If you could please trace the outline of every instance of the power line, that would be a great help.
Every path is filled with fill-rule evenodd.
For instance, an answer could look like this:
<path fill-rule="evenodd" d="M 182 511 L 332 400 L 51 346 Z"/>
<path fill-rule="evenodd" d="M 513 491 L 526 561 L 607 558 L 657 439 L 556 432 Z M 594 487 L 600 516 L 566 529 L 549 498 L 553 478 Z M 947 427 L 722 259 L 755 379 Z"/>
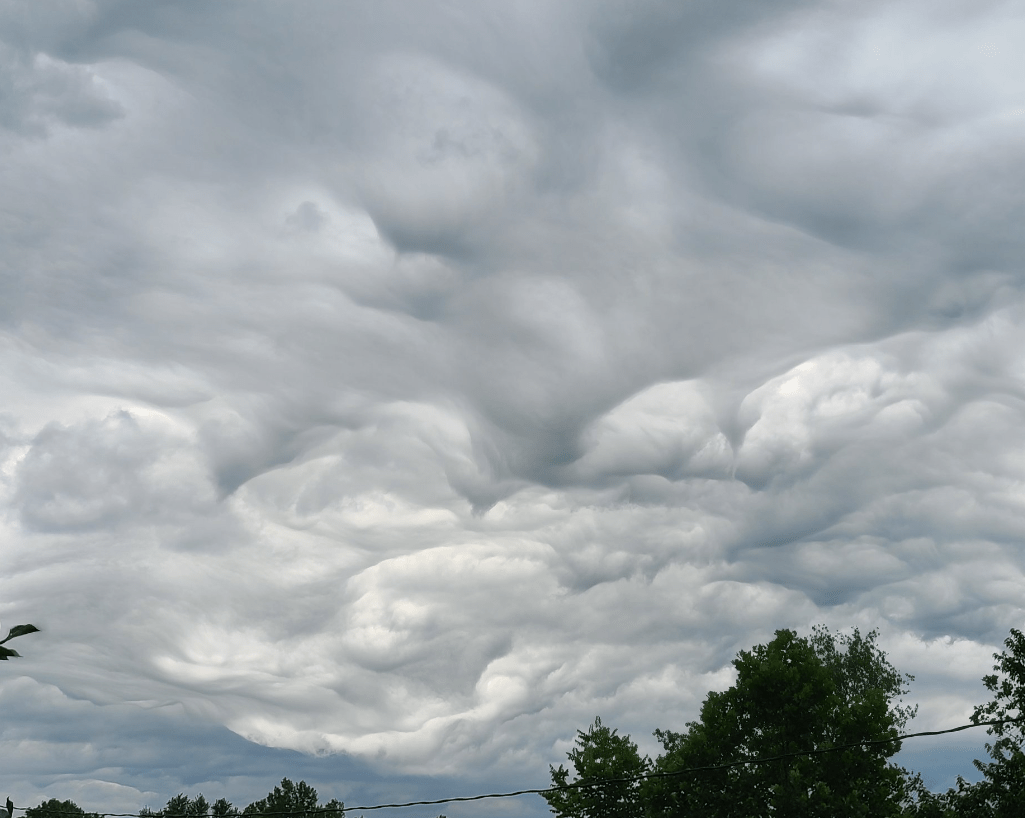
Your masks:
<path fill-rule="evenodd" d="M 532 794 L 537 795 L 559 791 L 594 787 L 615 783 L 631 783 L 649 779 L 678 777 L 686 774 L 729 769 L 742 766 L 769 763 L 789 758 L 813 756 L 860 747 L 884 745 L 915 738 L 949 734 L 977 727 L 1021 723 L 1025 723 L 1025 715 L 1017 718 L 975 722 L 943 730 L 902 734 L 891 738 L 869 739 L 831 747 L 785 753 L 773 756 L 761 757 L 720 764 L 686 768 L 672 771 L 652 772 L 618 778 L 584 779 L 564 785 L 497 793 L 447 797 L 440 799 L 370 805 L 344 806 L 344 813 L 419 806 L 432 806 L 453 803 L 515 797 Z M 89 812 L 85 814 L 62 811 L 47 811 L 47 815 L 71 815 L 77 818 L 157 818 L 154 813 L 100 813 Z M 300 813 L 283 811 L 254 813 L 252 818 L 268 818 L 272 816 L 296 816 L 339 815 L 336 808 L 313 808 Z M 193 818 L 185 814 L 161 813 L 161 818 Z M 31 808 L 15 807 L 20 812 Z"/>

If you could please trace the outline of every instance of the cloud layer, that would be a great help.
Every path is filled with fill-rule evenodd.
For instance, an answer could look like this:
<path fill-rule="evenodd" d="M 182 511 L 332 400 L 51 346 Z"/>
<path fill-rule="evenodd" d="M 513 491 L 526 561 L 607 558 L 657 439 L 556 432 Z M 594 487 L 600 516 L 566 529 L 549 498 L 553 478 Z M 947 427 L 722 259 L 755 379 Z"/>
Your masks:
<path fill-rule="evenodd" d="M 1008 627 L 1021 627 L 1025 376 L 1021 242 L 1025 90 L 1018 80 L 1023 19 L 1002 3 L 615 3 L 214 3 L 68 2 L 7 4 L 0 12 L 0 358 L 2 365 L 0 616 L 44 627 L 0 679 L 4 710 L 30 703 L 0 740 L 24 761 L 9 785 L 23 804 L 46 792 L 94 809 L 139 807 L 198 784 L 253 801 L 271 786 L 217 762 L 237 735 L 268 748 L 325 755 L 386 783 L 339 785 L 312 759 L 322 792 L 348 800 L 421 781 L 536 786 L 596 713 L 654 750 L 651 730 L 692 719 L 706 690 L 730 684 L 729 659 L 783 627 L 877 627 L 896 667 L 915 674 L 920 729 L 963 723 Z M 289 756 L 251 749 L 252 771 Z M 108 747 L 91 737 L 99 722 L 119 739 Z M 147 756 L 161 730 L 182 736 Z M 184 752 L 210 776 L 173 763 Z"/>

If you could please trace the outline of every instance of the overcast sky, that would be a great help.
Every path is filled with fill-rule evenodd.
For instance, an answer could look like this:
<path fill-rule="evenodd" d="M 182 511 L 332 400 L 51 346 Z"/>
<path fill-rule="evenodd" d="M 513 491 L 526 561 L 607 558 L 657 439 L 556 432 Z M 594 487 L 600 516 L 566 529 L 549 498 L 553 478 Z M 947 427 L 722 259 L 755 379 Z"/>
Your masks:
<path fill-rule="evenodd" d="M 0 666 L 0 783 L 20 807 L 54 796 L 107 812 L 161 805 L 180 790 L 249 804 L 287 774 L 349 804 L 539 786 L 596 714 L 654 754 L 653 728 L 684 729 L 708 691 L 731 684 L 731 658 L 785 627 L 875 628 L 895 667 L 914 674 L 919 731 L 965 723 L 1008 628 L 1025 625 L 1025 270 L 1025 8 L 986 0 L 665 0 L 369 0 L 365 1 L 0 0 L 0 619 L 45 629 L 14 644 L 25 657 Z M 900 759 L 944 787 L 982 751 L 983 731 L 908 746 Z M 453 815 L 545 815 L 548 807 L 537 798 L 445 811 Z"/>

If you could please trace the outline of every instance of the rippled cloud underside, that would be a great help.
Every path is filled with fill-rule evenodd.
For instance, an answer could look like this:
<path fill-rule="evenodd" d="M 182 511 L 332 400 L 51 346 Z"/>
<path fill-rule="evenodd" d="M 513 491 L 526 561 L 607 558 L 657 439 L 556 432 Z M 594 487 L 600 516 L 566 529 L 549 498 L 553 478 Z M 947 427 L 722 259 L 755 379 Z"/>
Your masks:
<path fill-rule="evenodd" d="M 1025 274 L 1022 269 L 1025 174 L 1025 18 L 1000 2 L 654 2 L 156 2 L 72 1 L 0 6 L 0 617 L 42 627 L 0 671 L 1 751 L 18 764 L 0 773 L 20 805 L 71 797 L 89 809 L 134 809 L 198 787 L 248 804 L 284 775 L 314 779 L 325 797 L 389 799 L 387 782 L 414 797 L 415 781 L 537 787 L 595 714 L 654 751 L 653 728 L 683 729 L 707 691 L 731 684 L 730 658 L 783 627 L 876 628 L 894 665 L 916 675 L 917 730 L 961 724 L 982 695 L 992 653 L 1025 612 Z"/>

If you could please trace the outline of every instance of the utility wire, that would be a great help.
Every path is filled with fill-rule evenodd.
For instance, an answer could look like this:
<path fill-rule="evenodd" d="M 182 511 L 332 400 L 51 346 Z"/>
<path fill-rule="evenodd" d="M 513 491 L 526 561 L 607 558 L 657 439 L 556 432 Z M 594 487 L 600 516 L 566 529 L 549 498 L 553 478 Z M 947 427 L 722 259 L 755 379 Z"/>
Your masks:
<path fill-rule="evenodd" d="M 742 766 L 769 763 L 789 758 L 813 756 L 860 747 L 890 744 L 908 739 L 954 733 L 981 726 L 992 726 L 1013 723 L 1025 723 L 1025 715 L 1017 718 L 975 722 L 943 730 L 903 734 L 890 738 L 864 740 L 826 748 L 790 752 L 772 756 L 754 758 L 721 764 L 693 767 L 670 771 L 652 772 L 617 778 L 583 779 L 564 785 L 533 789 L 397 803 L 344 807 L 344 813 L 417 806 L 431 806 L 452 803 L 514 797 L 531 794 L 542 795 L 553 792 L 607 785 L 613 783 L 630 783 L 650 779 L 679 777 L 687 774 L 729 769 Z M 69 815 L 79 818 L 196 818 L 187 814 L 155 812 L 147 813 L 81 813 L 46 810 L 46 816 Z M 298 816 L 339 815 L 338 809 L 319 807 L 298 812 L 276 811 L 253 813 L 251 818 L 269 818 L 273 816 Z M 239 811 L 231 814 L 230 818 L 242 818 Z M 35 808 L 14 807 L 20 812 Z"/>

